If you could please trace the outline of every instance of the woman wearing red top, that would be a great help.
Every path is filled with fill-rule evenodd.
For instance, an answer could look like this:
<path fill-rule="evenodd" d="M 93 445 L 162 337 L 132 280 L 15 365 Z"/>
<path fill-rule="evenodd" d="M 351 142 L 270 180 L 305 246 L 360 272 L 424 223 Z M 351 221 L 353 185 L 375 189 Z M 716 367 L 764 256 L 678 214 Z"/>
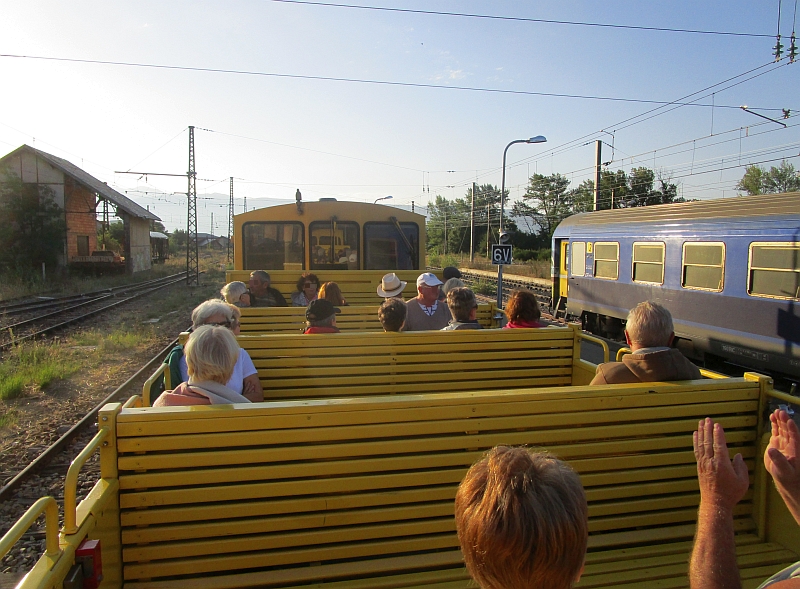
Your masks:
<path fill-rule="evenodd" d="M 534 328 L 545 327 L 539 321 L 541 314 L 538 302 L 533 294 L 529 291 L 516 290 L 512 294 L 507 304 L 505 312 L 509 322 L 503 328 Z"/>

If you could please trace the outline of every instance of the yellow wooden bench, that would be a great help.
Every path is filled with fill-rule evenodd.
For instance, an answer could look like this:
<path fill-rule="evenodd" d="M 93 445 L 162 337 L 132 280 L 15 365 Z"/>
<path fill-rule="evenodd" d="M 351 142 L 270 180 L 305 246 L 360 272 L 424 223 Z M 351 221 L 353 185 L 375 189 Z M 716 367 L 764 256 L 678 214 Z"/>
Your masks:
<path fill-rule="evenodd" d="M 580 341 L 585 340 L 600 342 L 608 359 L 608 349 L 605 343 L 583 333 L 577 325 L 566 327 L 389 333 L 348 332 L 336 334 L 278 334 L 237 337 L 239 343 L 248 353 L 257 368 L 266 400 L 308 398 L 350 397 L 372 395 L 506 389 L 588 384 L 595 374 L 596 366 L 580 359 Z M 167 370 L 161 365 L 143 387 L 144 404 L 149 406 L 155 399 L 150 394 L 152 386 Z"/>
<path fill-rule="evenodd" d="M 241 331 L 243 335 L 250 335 L 266 333 L 296 333 L 301 332 L 306 328 L 305 308 L 295 307 L 262 307 L 258 308 L 241 308 Z M 369 305 L 341 306 L 341 313 L 336 316 L 337 327 L 343 331 L 364 331 L 383 332 L 382 327 L 378 318 L 378 306 Z M 496 305 L 482 303 L 478 305 L 477 320 L 486 328 L 494 328 L 499 327 L 498 314 Z"/>
<path fill-rule="evenodd" d="M 376 289 L 380 285 L 382 277 L 390 271 L 384 270 L 364 270 L 358 271 L 336 270 L 326 271 L 314 271 L 320 281 L 320 285 L 328 281 L 336 282 L 340 288 L 349 305 L 369 305 L 378 306 L 384 299 L 378 296 Z M 270 286 L 279 290 L 291 306 L 291 293 L 296 291 L 296 283 L 303 271 L 285 270 L 270 270 Z M 403 297 L 407 299 L 417 296 L 416 279 L 424 271 L 418 270 L 400 270 L 395 272 L 400 279 L 408 283 L 403 292 Z M 239 281 L 248 283 L 251 271 L 235 270 L 226 271 L 226 282 Z"/>
<path fill-rule="evenodd" d="M 758 417 L 769 386 L 767 379 L 750 374 L 744 378 L 635 385 L 373 397 L 338 400 L 293 401 L 221 407 L 165 408 L 106 407 L 100 415 L 115 423 L 124 588 L 138 589 L 270 587 L 365 588 L 411 587 L 472 588 L 462 564 L 453 522 L 453 493 L 469 466 L 492 446 L 525 444 L 554 452 L 578 470 L 589 499 L 590 535 L 586 570 L 579 587 L 684 587 L 699 497 L 690 435 L 701 417 L 711 416 L 725 427 L 731 452 L 741 452 L 752 474 L 753 486 L 736 510 L 737 549 L 745 587 L 751 587 L 798 558 L 800 543 L 788 544 L 779 499 L 771 492 L 760 460 L 764 443 Z"/>

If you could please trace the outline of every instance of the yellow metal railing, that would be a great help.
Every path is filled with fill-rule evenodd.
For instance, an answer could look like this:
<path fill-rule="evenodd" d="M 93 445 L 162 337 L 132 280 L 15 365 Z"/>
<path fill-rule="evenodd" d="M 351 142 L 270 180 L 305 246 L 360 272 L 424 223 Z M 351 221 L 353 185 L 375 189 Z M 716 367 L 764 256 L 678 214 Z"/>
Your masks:
<path fill-rule="evenodd" d="M 142 402 L 143 406 L 147 407 L 151 406 L 151 388 L 163 375 L 165 386 L 165 390 L 170 390 L 174 387 L 171 386 L 169 365 L 165 364 L 161 364 L 150 378 L 143 384 L 142 393 Z"/>
<path fill-rule="evenodd" d="M 608 345 L 606 341 L 600 338 L 593 336 L 589 335 L 579 331 L 578 333 L 580 338 L 597 344 L 601 346 L 603 350 L 604 356 L 603 362 L 608 362 L 610 354 Z"/>
<path fill-rule="evenodd" d="M 90 456 L 99 448 L 101 444 L 109 434 L 109 429 L 104 427 L 100 429 L 94 437 L 72 462 L 68 470 L 65 481 L 64 494 L 64 534 L 69 535 L 78 532 L 77 517 L 77 488 L 78 476 L 83 466 Z"/>
<path fill-rule="evenodd" d="M 57 502 L 50 495 L 37 500 L 0 540 L 0 558 L 4 557 L 43 513 L 45 514 L 46 548 L 45 556 L 54 557 L 60 555 L 59 540 L 59 531 L 58 526 L 59 522 Z"/>
<path fill-rule="evenodd" d="M 633 351 L 628 347 L 622 347 L 617 351 L 616 356 L 616 360 L 617 362 L 621 361 L 622 357 L 627 354 L 629 354 Z"/>

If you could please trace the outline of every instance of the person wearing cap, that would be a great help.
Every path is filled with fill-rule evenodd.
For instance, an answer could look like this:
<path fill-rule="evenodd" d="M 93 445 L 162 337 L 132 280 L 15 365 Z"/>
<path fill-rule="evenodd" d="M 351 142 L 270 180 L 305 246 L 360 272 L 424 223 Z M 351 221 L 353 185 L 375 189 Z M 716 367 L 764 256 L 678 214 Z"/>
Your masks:
<path fill-rule="evenodd" d="M 340 331 L 336 325 L 336 315 L 342 311 L 339 308 L 335 307 L 326 299 L 318 299 L 311 302 L 308 306 L 306 311 L 307 327 L 304 331 L 304 334 L 333 333 L 339 333 Z"/>
<path fill-rule="evenodd" d="M 395 273 L 390 273 L 383 276 L 381 283 L 377 288 L 377 295 L 386 299 L 397 298 L 402 299 L 402 294 L 407 284 L 407 281 L 401 281 Z"/>
<path fill-rule="evenodd" d="M 407 302 L 407 316 L 404 331 L 416 331 L 439 330 L 447 326 L 452 318 L 451 312 L 445 303 L 438 301 L 439 291 L 439 286 L 443 284 L 433 273 L 422 273 L 417 280 L 418 296 Z"/>

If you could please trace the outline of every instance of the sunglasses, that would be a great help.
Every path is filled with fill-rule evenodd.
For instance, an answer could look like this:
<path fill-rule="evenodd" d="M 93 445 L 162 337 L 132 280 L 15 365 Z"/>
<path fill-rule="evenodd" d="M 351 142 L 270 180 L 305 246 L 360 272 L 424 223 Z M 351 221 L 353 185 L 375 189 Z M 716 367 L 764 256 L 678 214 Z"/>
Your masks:
<path fill-rule="evenodd" d="M 316 283 L 312 283 L 308 282 L 304 284 L 304 288 L 317 287 L 317 285 Z"/>

